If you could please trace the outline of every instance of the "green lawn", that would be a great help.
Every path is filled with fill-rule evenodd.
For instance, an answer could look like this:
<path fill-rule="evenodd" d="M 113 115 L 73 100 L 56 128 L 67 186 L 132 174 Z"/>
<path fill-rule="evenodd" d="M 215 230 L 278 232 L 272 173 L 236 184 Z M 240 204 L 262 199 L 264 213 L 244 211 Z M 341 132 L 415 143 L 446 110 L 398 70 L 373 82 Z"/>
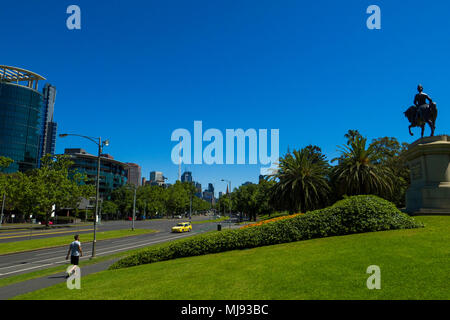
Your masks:
<path fill-rule="evenodd" d="M 71 242 L 76 231 L 75 230 L 73 235 L 61 236 L 57 236 L 49 238 L 27 240 L 4 243 L 0 243 L 0 255 L 4 254 L 21 252 L 33 250 L 67 245 Z M 133 231 L 127 229 L 125 230 L 117 230 L 101 232 L 97 232 L 96 237 L 97 240 L 104 240 L 138 235 L 156 232 L 158 231 L 147 229 L 136 229 Z M 80 234 L 80 238 L 81 242 L 89 242 L 93 240 L 93 232 L 91 233 L 84 233 Z"/>
<path fill-rule="evenodd" d="M 230 219 L 229 218 L 228 216 L 222 216 L 222 217 L 215 219 L 204 220 L 196 221 L 192 221 L 191 223 L 192 225 L 199 224 L 209 223 L 220 222 Z"/>
<path fill-rule="evenodd" d="M 425 228 L 370 233 L 318 239 L 238 251 L 172 260 L 129 268 L 102 272 L 81 278 L 81 290 L 67 290 L 65 283 L 21 296 L 16 298 L 23 299 L 223 299 L 227 300 L 234 299 L 450 299 L 450 275 L 449 271 L 450 253 L 450 216 L 416 217 L 425 224 Z M 368 265 L 378 265 L 381 269 L 381 290 L 368 290 L 365 282 L 369 276 L 366 272 Z"/>

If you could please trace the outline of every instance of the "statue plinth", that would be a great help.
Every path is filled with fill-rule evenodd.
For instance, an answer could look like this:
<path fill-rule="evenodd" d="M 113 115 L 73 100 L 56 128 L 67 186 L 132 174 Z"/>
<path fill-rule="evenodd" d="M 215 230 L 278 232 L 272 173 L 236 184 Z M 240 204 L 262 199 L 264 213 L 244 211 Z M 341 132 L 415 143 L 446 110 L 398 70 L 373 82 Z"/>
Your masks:
<path fill-rule="evenodd" d="M 409 145 L 408 149 L 405 154 L 407 164 L 410 169 L 411 184 L 406 194 L 406 211 L 411 214 L 415 215 L 422 214 L 441 214 L 450 215 L 450 136 L 446 135 L 422 138 Z"/>

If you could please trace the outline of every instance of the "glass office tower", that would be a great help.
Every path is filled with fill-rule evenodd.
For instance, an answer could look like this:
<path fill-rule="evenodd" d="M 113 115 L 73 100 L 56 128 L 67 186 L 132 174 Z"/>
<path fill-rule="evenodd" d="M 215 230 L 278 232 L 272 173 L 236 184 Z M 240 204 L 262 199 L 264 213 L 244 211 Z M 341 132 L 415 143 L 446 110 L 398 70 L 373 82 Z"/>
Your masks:
<path fill-rule="evenodd" d="M 0 156 L 10 157 L 14 162 L 10 167 L 6 169 L 6 172 L 26 171 L 38 167 L 38 163 L 40 152 L 42 120 L 42 95 L 38 90 L 38 81 L 46 79 L 32 72 L 19 68 L 4 66 L 0 65 Z"/>
<path fill-rule="evenodd" d="M 56 136 L 57 130 L 57 124 L 54 120 L 54 108 L 56 97 L 56 88 L 48 83 L 44 85 L 43 94 L 42 121 L 41 139 L 40 146 L 40 158 L 48 154 L 54 155 L 55 153 Z"/>

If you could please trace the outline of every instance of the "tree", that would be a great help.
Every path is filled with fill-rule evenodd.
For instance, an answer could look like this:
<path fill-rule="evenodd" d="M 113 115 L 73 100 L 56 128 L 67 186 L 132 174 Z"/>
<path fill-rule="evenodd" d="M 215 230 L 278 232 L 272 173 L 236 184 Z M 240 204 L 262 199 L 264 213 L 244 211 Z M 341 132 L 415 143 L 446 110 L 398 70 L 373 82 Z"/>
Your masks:
<path fill-rule="evenodd" d="M 348 130 L 348 131 L 344 136 L 346 139 L 347 137 L 347 145 L 349 145 L 357 139 L 362 138 L 362 136 L 359 132 L 358 130 Z"/>
<path fill-rule="evenodd" d="M 0 171 L 2 172 L 11 165 L 14 161 L 10 158 L 2 156 L 0 156 Z"/>
<path fill-rule="evenodd" d="M 382 163 L 382 159 L 379 152 L 375 145 L 370 145 L 366 148 L 367 139 L 358 135 L 348 141 L 347 145 L 340 147 L 341 156 L 331 161 L 338 161 L 338 165 L 335 166 L 332 171 L 332 177 L 338 196 L 347 195 L 372 194 L 382 196 L 391 195 L 393 191 L 393 173 L 391 169 Z"/>
<path fill-rule="evenodd" d="M 168 214 L 172 214 L 173 217 L 176 214 L 183 214 L 189 206 L 189 202 L 190 200 L 189 195 L 184 184 L 177 180 L 176 183 L 170 186 L 167 190 L 168 194 L 167 197 L 166 205 L 168 212 Z"/>
<path fill-rule="evenodd" d="M 79 202 L 84 195 L 86 197 L 91 196 L 94 188 L 86 186 L 80 186 L 80 182 L 87 178 L 83 175 L 76 172 L 70 174 L 72 178 L 69 178 L 69 169 L 73 163 L 68 155 L 59 155 L 53 156 L 49 154 L 41 158 L 41 168 L 32 170 L 28 175 L 22 175 L 21 179 L 22 187 L 27 187 L 26 192 L 22 193 L 29 198 L 29 202 L 34 204 L 34 209 L 39 213 L 43 215 L 47 227 L 54 208 L 73 208 L 77 207 Z"/>
<path fill-rule="evenodd" d="M 146 216 L 152 217 L 165 211 L 166 195 L 167 196 L 166 190 L 162 187 L 158 186 L 147 186 L 149 185 L 138 188 L 137 193 L 137 206 L 141 212 L 145 212 Z"/>
<path fill-rule="evenodd" d="M 127 214 L 131 213 L 133 205 L 134 191 L 134 186 L 130 185 L 125 185 L 112 191 L 111 196 L 112 201 L 117 205 L 118 209 L 122 216 L 122 217 Z"/>
<path fill-rule="evenodd" d="M 287 153 L 284 158 L 280 158 L 278 171 L 269 175 L 269 179 L 276 182 L 271 191 L 271 203 L 278 209 L 287 210 L 291 213 L 300 212 L 317 209 L 326 205 L 328 201 L 330 190 L 328 175 L 330 170 L 329 165 L 319 147 L 310 145 L 300 150 L 295 150 L 291 153 Z"/>
<path fill-rule="evenodd" d="M 258 192 L 257 199 L 259 206 L 259 214 L 268 214 L 269 216 L 274 212 L 274 208 L 271 204 L 271 193 L 276 183 L 275 181 L 265 179 L 261 179 L 259 182 L 258 187 Z"/>
<path fill-rule="evenodd" d="M 216 202 L 216 207 L 219 213 L 225 215 L 229 212 L 232 205 L 232 201 L 229 194 L 225 194 L 227 195 L 223 195 L 219 198 L 217 204 Z"/>
<path fill-rule="evenodd" d="M 102 213 L 110 214 L 115 215 L 113 214 L 117 214 L 118 210 L 118 207 L 115 202 L 106 200 L 102 204 Z"/>
<path fill-rule="evenodd" d="M 393 191 L 391 195 L 386 195 L 387 200 L 391 201 L 400 207 L 405 205 L 405 199 L 406 191 L 410 182 L 410 171 L 406 164 L 404 157 L 404 155 L 408 145 L 405 143 L 399 143 L 397 139 L 393 137 L 381 137 L 373 140 L 371 144 L 373 147 L 377 156 L 377 160 L 380 165 L 387 166 L 393 173 Z"/>
<path fill-rule="evenodd" d="M 259 201 L 258 203 L 259 196 L 258 198 L 259 189 L 258 185 L 254 184 L 250 184 L 241 186 L 234 191 L 235 197 L 236 209 L 240 212 L 244 213 L 248 215 L 250 219 L 256 221 L 256 217 L 260 210 Z"/>
<path fill-rule="evenodd" d="M 4 174 L 5 169 L 9 167 L 14 161 L 11 159 L 6 157 L 0 156 L 0 208 L 1 212 L 0 221 L 0 226 L 3 222 L 4 208 L 7 195 L 8 195 L 9 183 L 9 176 Z"/>

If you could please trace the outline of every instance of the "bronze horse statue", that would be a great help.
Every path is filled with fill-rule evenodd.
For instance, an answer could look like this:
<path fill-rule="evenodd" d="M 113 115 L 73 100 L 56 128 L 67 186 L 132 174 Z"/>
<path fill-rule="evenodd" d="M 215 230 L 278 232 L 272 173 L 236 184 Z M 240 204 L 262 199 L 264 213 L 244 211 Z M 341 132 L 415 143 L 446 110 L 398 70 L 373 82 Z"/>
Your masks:
<path fill-rule="evenodd" d="M 412 106 L 405 111 L 404 113 L 407 118 L 411 124 L 409 127 L 409 132 L 412 137 L 413 135 L 410 128 L 415 127 L 421 127 L 422 131 L 421 132 L 421 136 L 423 139 L 424 133 L 425 125 L 428 124 L 431 130 L 431 136 L 434 136 L 435 128 L 436 128 L 435 124 L 437 116 L 437 107 L 435 102 L 432 102 L 428 105 Z"/>

